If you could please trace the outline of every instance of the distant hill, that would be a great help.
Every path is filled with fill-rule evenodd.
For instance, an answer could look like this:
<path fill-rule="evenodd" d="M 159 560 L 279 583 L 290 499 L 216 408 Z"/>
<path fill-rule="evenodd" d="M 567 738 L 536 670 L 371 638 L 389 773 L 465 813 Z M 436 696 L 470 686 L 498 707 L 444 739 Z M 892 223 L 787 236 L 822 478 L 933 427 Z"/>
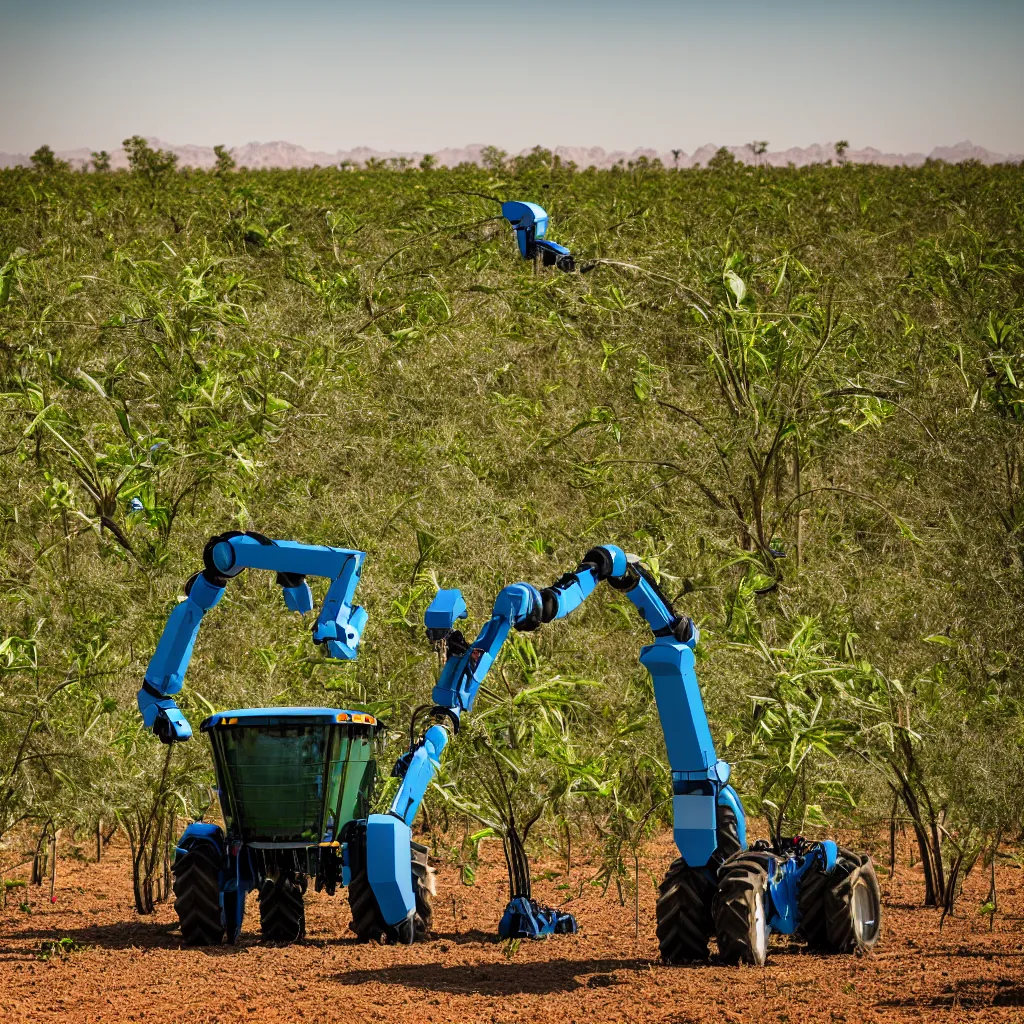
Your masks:
<path fill-rule="evenodd" d="M 405 159 L 417 164 L 425 154 L 417 151 L 381 151 L 363 147 L 335 152 L 311 151 L 287 141 L 250 142 L 230 150 L 240 168 L 302 168 L 337 165 L 343 162 L 362 165 L 372 158 L 380 160 Z M 557 146 L 552 151 L 565 162 L 572 162 L 581 167 L 609 168 L 619 163 L 626 164 L 639 158 L 658 159 L 667 167 L 687 168 L 706 165 L 720 147 L 709 142 L 689 154 L 681 150 L 676 158 L 673 153 L 644 148 L 607 151 L 601 147 Z M 951 146 L 938 146 L 929 153 L 887 153 L 871 147 L 846 150 L 845 162 L 891 166 L 918 166 L 931 159 L 955 163 L 976 159 L 984 164 L 1024 161 L 1024 154 L 1000 155 L 966 140 Z M 756 162 L 772 166 L 805 166 L 837 160 L 834 143 L 827 143 L 767 152 L 756 158 Z M 180 165 L 205 169 L 213 167 L 216 159 L 212 148 L 187 144 L 176 145 L 150 138 L 150 145 L 172 151 L 178 155 Z M 460 148 L 441 149 L 432 154 L 439 166 L 454 166 L 461 163 L 480 163 L 485 144 L 473 144 Z M 89 163 L 91 153 L 85 148 L 58 152 L 57 156 L 78 168 Z M 30 155 L 0 153 L 0 167 L 30 166 Z M 755 158 L 748 145 L 725 147 L 740 161 L 754 164 Z M 129 166 L 125 151 L 119 148 L 111 151 L 111 166 L 116 169 Z"/>

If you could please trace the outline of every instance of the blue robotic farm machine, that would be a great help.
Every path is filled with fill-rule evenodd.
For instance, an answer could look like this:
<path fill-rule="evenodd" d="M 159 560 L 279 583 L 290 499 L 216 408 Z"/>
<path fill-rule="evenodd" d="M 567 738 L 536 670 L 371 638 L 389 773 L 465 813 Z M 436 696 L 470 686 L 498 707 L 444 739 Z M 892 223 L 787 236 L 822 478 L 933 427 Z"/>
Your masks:
<path fill-rule="evenodd" d="M 690 619 L 676 614 L 647 567 L 614 545 L 591 548 L 577 568 L 542 590 L 521 582 L 502 589 L 488 619 L 472 643 L 455 627 L 468 611 L 459 590 L 440 590 L 425 614 L 426 635 L 446 656 L 429 708 L 414 716 L 411 744 L 392 769 L 400 784 L 388 809 L 370 814 L 375 773 L 374 740 L 379 723 L 365 712 L 322 708 L 265 708 L 222 711 L 201 723 L 211 738 L 225 827 L 193 822 L 178 841 L 174 865 L 176 908 L 187 944 L 210 944 L 235 939 L 241 927 L 246 893 L 258 891 L 263 938 L 292 942 L 304 934 L 303 895 L 312 876 L 318 890 L 347 886 L 356 935 L 367 940 L 410 943 L 430 931 L 432 879 L 425 848 L 412 840 L 412 825 L 447 745 L 455 737 L 511 630 L 529 631 L 572 613 L 603 582 L 626 596 L 652 630 L 653 640 L 639 655 L 651 677 L 672 772 L 675 841 L 680 855 L 665 874 L 657 905 L 657 933 L 663 959 L 671 963 L 707 959 L 711 936 L 725 961 L 763 964 L 770 932 L 797 933 L 819 952 L 867 951 L 880 933 L 880 893 L 870 859 L 833 844 L 796 839 L 748 847 L 743 807 L 729 780 L 730 768 L 715 752 L 693 664 L 698 631 Z M 204 551 L 204 570 L 188 581 L 185 600 L 173 610 L 147 671 L 138 699 L 145 723 L 166 743 L 189 739 L 191 730 L 176 704 L 201 619 L 220 599 L 229 580 L 247 568 L 275 571 L 288 609 L 304 613 L 313 610 L 307 575 L 331 579 L 312 637 L 328 656 L 352 660 L 357 652 L 367 613 L 352 603 L 365 553 L 267 539 L 257 534 L 229 533 L 212 539 Z M 513 842 L 508 852 L 511 898 L 497 930 L 502 938 L 537 937 L 577 930 L 573 916 L 538 904 L 532 897 L 525 852 Z"/>

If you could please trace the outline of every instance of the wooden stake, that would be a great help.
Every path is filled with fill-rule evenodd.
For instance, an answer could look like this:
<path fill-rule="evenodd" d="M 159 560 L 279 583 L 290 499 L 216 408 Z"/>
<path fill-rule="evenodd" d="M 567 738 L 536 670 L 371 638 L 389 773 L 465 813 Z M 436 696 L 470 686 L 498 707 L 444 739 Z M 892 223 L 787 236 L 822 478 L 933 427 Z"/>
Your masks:
<path fill-rule="evenodd" d="M 639 854 L 634 850 L 634 882 L 635 886 L 634 903 L 635 938 L 639 938 Z"/>
<path fill-rule="evenodd" d="M 55 830 L 51 839 L 50 846 L 50 903 L 55 902 L 55 885 L 57 866 L 57 841 L 60 830 Z"/>

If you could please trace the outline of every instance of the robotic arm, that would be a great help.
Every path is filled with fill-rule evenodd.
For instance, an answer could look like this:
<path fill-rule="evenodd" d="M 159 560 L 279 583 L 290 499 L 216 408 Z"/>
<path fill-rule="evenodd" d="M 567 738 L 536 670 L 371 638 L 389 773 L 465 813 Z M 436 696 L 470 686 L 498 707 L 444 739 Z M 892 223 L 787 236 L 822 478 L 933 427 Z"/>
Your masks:
<path fill-rule="evenodd" d="M 275 571 L 287 609 L 301 613 L 312 611 L 313 600 L 306 576 L 324 576 L 332 581 L 313 629 L 313 642 L 325 648 L 329 657 L 354 660 L 367 617 L 365 610 L 352 604 L 365 556 L 361 551 L 270 540 L 257 533 L 230 532 L 211 538 L 203 552 L 204 569 L 185 583 L 185 599 L 172 610 L 138 693 L 138 705 L 145 724 L 166 744 L 190 739 L 192 730 L 173 698 L 181 690 L 203 614 L 220 601 L 228 581 L 248 568 Z"/>
<path fill-rule="evenodd" d="M 730 765 L 717 759 L 693 666 L 699 631 L 688 617 L 677 615 L 651 574 L 637 558 L 612 545 L 591 548 L 575 571 L 566 574 L 542 591 L 524 582 L 503 588 L 495 602 L 491 617 L 470 645 L 454 627 L 457 620 L 466 617 L 466 605 L 459 590 L 441 590 L 425 614 L 429 639 L 446 642 L 450 655 L 432 692 L 434 723 L 394 767 L 402 782 L 387 814 L 371 816 L 368 828 L 368 858 L 383 863 L 374 889 L 383 910 L 387 902 L 397 922 L 413 908 L 395 880 L 409 877 L 404 864 L 383 865 L 386 860 L 409 849 L 410 827 L 452 734 L 457 734 L 463 713 L 470 712 L 480 687 L 511 630 L 530 631 L 556 619 L 564 618 L 581 605 L 602 581 L 625 594 L 651 628 L 655 641 L 641 650 L 640 661 L 651 675 L 673 775 L 675 841 L 686 863 L 697 868 L 708 864 L 718 850 L 717 807 L 727 805 L 736 816 L 741 844 L 746 846 L 743 811 L 735 792 L 727 785 Z M 529 897 L 527 873 L 524 892 L 514 893 L 499 930 L 503 937 L 535 936 L 561 930 L 576 930 L 570 916 L 540 909 Z"/>
<path fill-rule="evenodd" d="M 540 255 L 544 266 L 555 266 L 562 271 L 572 272 L 575 268 L 575 261 L 569 249 L 545 238 L 549 217 L 545 210 L 537 205 L 529 202 L 507 201 L 502 204 L 502 216 L 509 221 L 515 231 L 519 249 L 524 259 L 533 259 Z"/>

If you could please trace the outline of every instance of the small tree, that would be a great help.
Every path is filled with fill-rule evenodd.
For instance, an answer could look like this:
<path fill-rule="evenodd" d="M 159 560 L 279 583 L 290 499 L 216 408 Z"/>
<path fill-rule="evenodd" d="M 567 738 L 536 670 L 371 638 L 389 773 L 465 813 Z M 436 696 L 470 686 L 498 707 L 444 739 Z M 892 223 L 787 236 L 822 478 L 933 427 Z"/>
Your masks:
<path fill-rule="evenodd" d="M 507 152 L 494 146 L 486 146 L 481 152 L 480 160 L 484 168 L 496 173 L 501 172 L 505 166 L 505 162 L 508 156 Z"/>
<path fill-rule="evenodd" d="M 673 156 L 673 163 L 675 168 L 678 168 L 679 159 L 684 150 L 675 148 L 670 150 Z"/>
<path fill-rule="evenodd" d="M 707 165 L 709 169 L 718 171 L 727 170 L 734 168 L 737 162 L 735 156 L 724 146 L 718 149 L 713 157 L 709 160 Z"/>
<path fill-rule="evenodd" d="M 756 140 L 747 144 L 747 147 L 751 152 L 754 158 L 755 165 L 759 165 L 761 158 L 766 152 L 769 144 L 767 140 Z"/>
<path fill-rule="evenodd" d="M 236 170 L 236 162 L 228 150 L 222 145 L 216 145 L 213 147 L 216 160 L 214 171 L 219 177 Z"/>
<path fill-rule="evenodd" d="M 432 154 L 426 153 L 422 158 L 419 163 L 420 170 L 425 171 L 431 171 L 436 165 L 436 157 Z"/>
<path fill-rule="evenodd" d="M 70 166 L 69 162 L 58 159 L 50 146 L 43 144 L 31 156 L 32 167 L 40 173 L 51 173 L 68 170 Z"/>
<path fill-rule="evenodd" d="M 111 158 L 109 153 L 105 150 L 93 151 L 91 154 L 91 161 L 94 171 L 99 172 L 109 172 L 111 168 Z"/>
<path fill-rule="evenodd" d="M 846 140 L 839 140 L 834 145 L 837 158 L 840 164 L 846 164 L 846 159 L 845 154 L 849 147 L 850 143 Z"/>
<path fill-rule="evenodd" d="M 160 178 L 176 168 L 178 158 L 176 154 L 162 149 L 152 149 L 143 137 L 137 135 L 123 141 L 123 145 L 127 155 L 132 173 L 142 175 L 151 185 L 155 185 Z"/>

